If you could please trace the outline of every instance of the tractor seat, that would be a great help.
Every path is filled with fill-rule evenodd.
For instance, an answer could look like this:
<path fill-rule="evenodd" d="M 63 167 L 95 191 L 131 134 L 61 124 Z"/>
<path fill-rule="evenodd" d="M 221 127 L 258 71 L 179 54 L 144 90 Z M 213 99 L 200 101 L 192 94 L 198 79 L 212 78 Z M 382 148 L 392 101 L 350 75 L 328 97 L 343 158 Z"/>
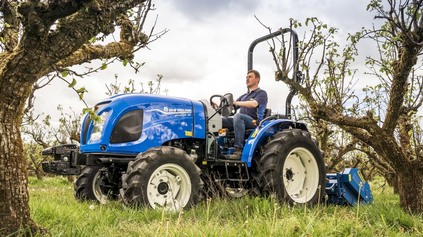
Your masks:
<path fill-rule="evenodd" d="M 266 108 L 264 112 L 264 115 L 263 119 L 264 119 L 270 116 L 271 114 L 271 110 L 270 108 Z M 245 135 L 246 137 L 250 135 L 254 130 L 255 129 L 246 129 L 245 131 Z M 257 122 L 256 127 L 258 124 Z"/>

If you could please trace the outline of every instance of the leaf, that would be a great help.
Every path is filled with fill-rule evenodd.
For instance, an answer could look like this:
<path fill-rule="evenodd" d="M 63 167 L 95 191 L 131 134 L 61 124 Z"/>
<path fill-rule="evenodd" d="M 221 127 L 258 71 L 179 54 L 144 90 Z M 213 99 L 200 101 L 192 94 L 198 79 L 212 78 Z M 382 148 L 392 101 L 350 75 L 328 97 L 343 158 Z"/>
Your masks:
<path fill-rule="evenodd" d="M 107 68 L 107 64 L 105 63 L 104 62 L 100 68 L 101 70 L 105 70 Z"/>
<path fill-rule="evenodd" d="M 78 94 L 80 99 L 82 100 L 85 92 L 89 92 L 84 88 L 86 87 L 82 87 L 77 90 L 76 91 Z"/>
<path fill-rule="evenodd" d="M 77 83 L 77 82 L 74 77 L 72 81 L 68 86 L 69 88 L 73 88 Z"/>
<path fill-rule="evenodd" d="M 64 70 L 60 72 L 62 77 L 67 77 L 69 75 L 69 71 L 68 70 Z"/>
<path fill-rule="evenodd" d="M 127 66 L 128 62 L 129 61 L 125 58 L 123 61 L 123 66 Z"/>
<path fill-rule="evenodd" d="M 82 113 L 85 114 L 89 113 L 90 115 L 93 111 L 92 108 L 83 108 Z"/>
<path fill-rule="evenodd" d="M 97 39 L 95 38 L 97 37 L 93 37 L 88 41 L 93 44 L 94 43 L 95 43 Z"/>
<path fill-rule="evenodd" d="M 49 115 L 48 115 L 44 118 L 43 122 L 45 125 L 50 126 L 51 125 L 50 120 L 51 120 L 51 116 Z"/>

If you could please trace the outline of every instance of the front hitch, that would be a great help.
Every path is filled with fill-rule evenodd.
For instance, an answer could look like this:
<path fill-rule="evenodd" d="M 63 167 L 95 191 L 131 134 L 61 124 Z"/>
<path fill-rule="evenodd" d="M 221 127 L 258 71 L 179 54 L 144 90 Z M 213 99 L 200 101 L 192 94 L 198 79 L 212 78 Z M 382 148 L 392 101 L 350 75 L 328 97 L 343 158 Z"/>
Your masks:
<path fill-rule="evenodd" d="M 80 162 L 79 162 L 82 158 L 84 156 L 79 153 L 79 146 L 74 144 L 65 144 L 47 148 L 42 151 L 42 155 L 53 156 L 55 160 L 42 162 L 42 167 L 44 172 L 56 174 L 61 175 L 78 175 L 81 173 Z"/>

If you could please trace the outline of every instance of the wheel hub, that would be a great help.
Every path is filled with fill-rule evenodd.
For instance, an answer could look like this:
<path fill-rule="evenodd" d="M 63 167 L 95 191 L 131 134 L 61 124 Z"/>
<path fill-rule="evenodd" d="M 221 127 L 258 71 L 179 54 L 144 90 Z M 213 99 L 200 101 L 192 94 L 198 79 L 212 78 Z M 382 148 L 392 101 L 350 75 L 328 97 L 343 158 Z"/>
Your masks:
<path fill-rule="evenodd" d="M 160 207 L 170 210 L 178 210 L 183 207 L 187 204 L 190 197 L 191 191 L 191 182 L 188 174 L 181 166 L 174 164 L 164 164 L 156 169 L 152 174 L 149 180 L 147 187 L 147 192 L 148 200 L 150 204 L 153 208 Z"/>
<path fill-rule="evenodd" d="M 169 190 L 169 185 L 167 183 L 163 182 L 161 182 L 158 186 L 157 191 L 158 189 L 158 193 L 162 195 L 166 194 Z"/>
<path fill-rule="evenodd" d="M 284 163 L 284 169 L 283 180 L 286 191 L 293 201 L 299 203 L 305 203 L 309 201 L 314 195 L 318 189 L 319 171 L 317 164 L 312 153 L 307 149 L 302 147 L 298 147 L 291 151 L 287 157 Z"/>
<path fill-rule="evenodd" d="M 287 169 L 285 175 L 286 179 L 289 181 L 293 181 L 294 173 L 292 170 L 293 169 Z"/>

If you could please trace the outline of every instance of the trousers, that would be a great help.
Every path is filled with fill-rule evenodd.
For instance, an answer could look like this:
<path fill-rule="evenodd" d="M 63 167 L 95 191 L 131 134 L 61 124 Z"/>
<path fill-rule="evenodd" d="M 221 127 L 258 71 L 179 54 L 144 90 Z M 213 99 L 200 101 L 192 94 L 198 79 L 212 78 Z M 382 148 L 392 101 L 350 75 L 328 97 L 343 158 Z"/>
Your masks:
<path fill-rule="evenodd" d="M 224 128 L 228 128 L 229 130 L 233 130 L 234 132 L 235 139 L 234 140 L 234 145 L 237 149 L 238 148 L 242 149 L 244 145 L 244 140 L 245 130 L 248 129 L 252 129 L 256 127 L 253 123 L 253 119 L 254 120 L 251 116 L 240 113 L 236 113 L 233 117 L 222 118 L 222 124 Z"/>

